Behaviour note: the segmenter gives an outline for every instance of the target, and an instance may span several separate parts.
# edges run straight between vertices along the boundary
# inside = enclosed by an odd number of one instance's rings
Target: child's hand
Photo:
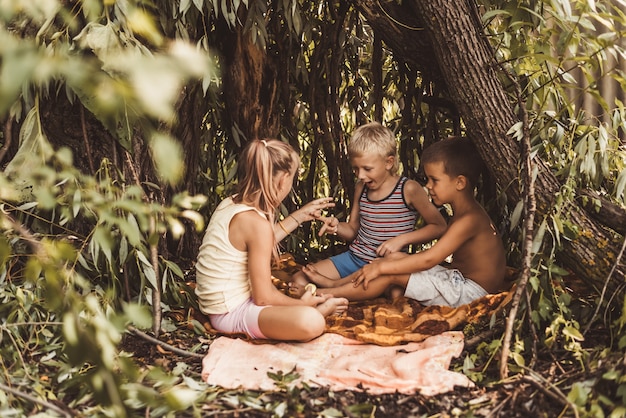
[[[308,221],[317,220],[322,218],[322,211],[335,206],[334,199],[331,197],[326,197],[322,198],[316,199],[306,204],[292,214],[300,224]]]
[[[352,281],[355,288],[362,284],[364,289],[367,289],[370,281],[375,279],[380,276],[380,266],[378,261],[377,263],[375,259],[371,263],[367,264],[355,273],[355,277]]]
[[[315,285],[310,283],[305,286],[305,290],[303,295],[299,298],[309,306],[315,307],[320,304],[326,301],[332,295],[326,294],[328,295],[317,295],[316,291],[317,289]]]
[[[340,221],[333,216],[327,217],[323,216],[317,219],[323,223],[318,234],[320,237],[324,234],[328,234],[337,235],[339,225]]]
[[[402,248],[402,243],[395,237],[384,242],[377,248],[376,253],[378,257],[384,257],[392,253],[399,252]]]

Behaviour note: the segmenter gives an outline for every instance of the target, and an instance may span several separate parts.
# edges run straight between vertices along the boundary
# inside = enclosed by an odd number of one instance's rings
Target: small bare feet
[[[288,291],[291,296],[296,298],[300,298],[306,291],[305,287],[310,283],[303,274],[294,274],[291,281],[288,282]]]
[[[318,272],[314,265],[309,264],[304,266],[301,271],[310,281],[320,286],[325,288],[332,287],[336,287],[336,280],[333,280],[326,276]]]
[[[332,315],[340,315],[347,311],[349,301],[345,298],[341,298],[329,297],[326,301],[316,306],[316,309],[325,316],[324,317]]]

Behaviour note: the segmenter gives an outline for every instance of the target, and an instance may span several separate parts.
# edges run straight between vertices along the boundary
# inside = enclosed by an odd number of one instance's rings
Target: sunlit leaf
[[[182,177],[184,170],[183,154],[179,143],[175,141],[170,137],[162,134],[157,134],[153,136],[150,146],[155,165],[161,177],[169,183],[173,185],[178,183]]]
[[[140,305],[132,303],[124,304],[124,311],[127,316],[137,328],[142,329],[149,329],[152,325],[152,315],[150,311],[144,305]]]
[[[540,225],[540,226],[535,235],[533,239],[532,246],[532,253],[535,254],[539,251],[543,242],[543,238],[547,227],[547,222],[544,220]]]

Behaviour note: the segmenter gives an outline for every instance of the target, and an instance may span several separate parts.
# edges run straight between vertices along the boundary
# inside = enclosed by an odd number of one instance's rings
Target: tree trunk
[[[481,155],[499,186],[506,194],[509,207],[514,207],[520,200],[524,185],[520,184],[519,173],[520,150],[515,140],[506,134],[510,127],[518,121],[507,93],[498,75],[502,73],[490,46],[483,34],[473,3],[448,0],[415,0],[410,3],[414,16],[407,19],[423,22],[424,31],[400,30],[402,34],[410,38],[389,40],[383,35],[385,42],[392,47],[396,44],[421,44],[428,38],[435,58],[427,56],[412,56],[413,60],[421,67],[440,74],[451,100],[455,103],[465,124],[468,135],[476,145]],[[561,213],[578,231],[578,236],[570,241],[562,239],[563,247],[557,255],[560,262],[572,270],[575,274],[598,288],[602,288],[612,267],[617,263],[621,240],[615,233],[590,217],[576,201],[566,203]],[[537,223],[550,216],[555,206],[555,197],[559,195],[561,184],[542,160],[535,158],[534,163],[538,169],[536,184],[537,212]],[[364,13],[368,21],[375,30],[395,24],[385,15]],[[624,281],[625,268],[623,264],[617,267],[611,281],[616,284]],[[363,11],[377,8],[377,1],[357,1]],[[395,3],[384,2],[384,6],[388,13]]]
[[[263,49],[253,41],[249,31],[244,30],[243,26],[238,25],[232,30],[226,27],[226,23],[222,22],[222,32],[226,34],[221,51],[224,57],[223,78],[223,89],[227,112],[234,123],[247,140],[266,138],[276,138],[279,132],[279,117],[280,113],[276,108],[278,93],[276,72]],[[247,9],[240,6],[240,21],[245,22]]]

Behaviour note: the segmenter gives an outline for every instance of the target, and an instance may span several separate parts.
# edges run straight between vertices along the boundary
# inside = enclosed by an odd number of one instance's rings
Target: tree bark
[[[393,49],[396,44],[410,45],[419,43],[424,50],[429,50],[423,44],[425,39],[429,40],[434,56],[413,56],[412,60],[419,66],[439,75],[445,84],[448,94],[457,107],[465,124],[467,133],[477,147],[492,176],[497,180],[499,186],[506,194],[509,207],[514,207],[520,201],[524,186],[519,179],[520,150],[515,140],[505,133],[519,120],[514,113],[510,98],[499,76],[501,69],[488,42],[484,37],[473,3],[468,1],[440,0],[413,0],[410,4],[410,11],[404,10],[404,19],[423,23],[424,31],[399,30],[395,35],[404,39],[389,39],[382,30],[384,42],[405,59],[406,49]],[[584,280],[599,288],[604,284],[613,265],[618,264],[616,259],[621,241],[619,236],[595,220],[575,201],[567,201],[558,215],[577,228],[578,234],[574,240],[562,240],[563,245],[557,255],[560,262]],[[541,222],[552,214],[556,203],[556,197],[561,194],[561,184],[545,162],[535,157],[534,164],[539,168],[536,182],[537,212],[537,223]],[[375,30],[387,26],[394,26],[395,22],[385,15],[367,11],[376,9],[378,1],[356,1],[369,23]],[[623,281],[626,267],[622,264],[616,269],[611,281],[616,284]],[[388,12],[394,8],[394,2],[385,2],[381,5]]]
[[[385,1],[373,0],[355,0],[354,4],[370,25],[374,28],[376,33],[393,52],[415,68],[423,72],[428,80],[441,75],[437,67],[433,67],[434,52],[432,43],[425,29],[423,19],[409,7],[408,2]]]
[[[610,201],[596,192],[591,190],[583,190],[578,197],[580,198],[582,206],[586,209],[590,216],[609,228],[622,235],[626,235],[626,210]]]
[[[224,58],[223,89],[227,112],[247,140],[266,138],[276,138],[279,132],[279,118],[280,112],[276,110],[278,92],[276,72],[266,54],[259,45],[253,42],[250,32],[245,30],[240,24],[231,30],[222,22],[222,31],[226,34],[221,51]],[[240,7],[241,23],[246,21],[244,6]]]

